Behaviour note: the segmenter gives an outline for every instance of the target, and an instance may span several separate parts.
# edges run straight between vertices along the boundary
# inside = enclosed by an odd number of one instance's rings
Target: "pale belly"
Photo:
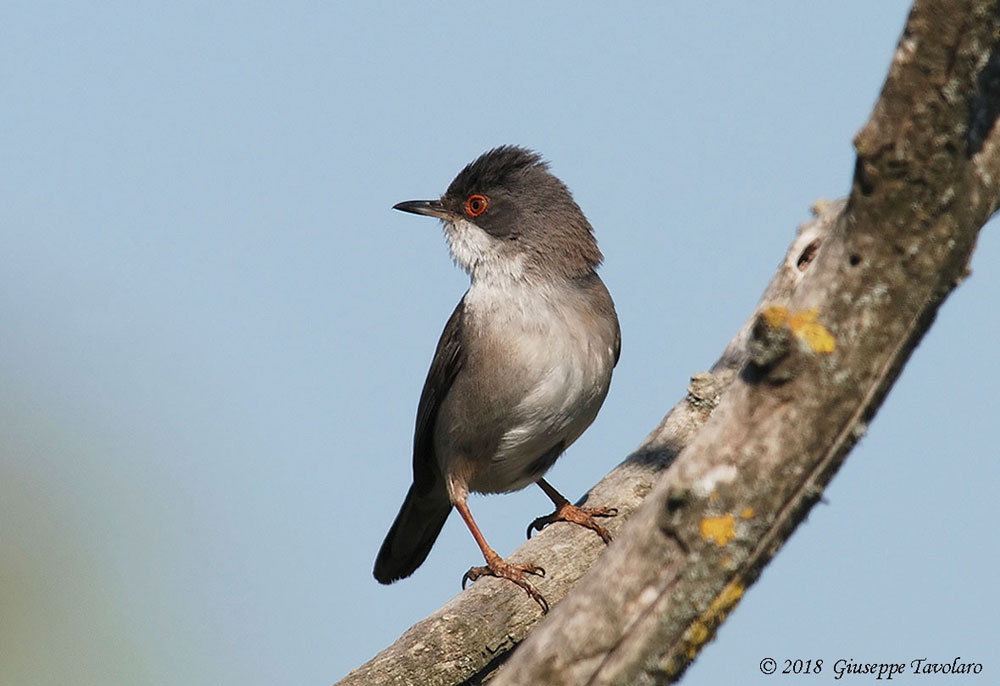
[[[488,460],[483,460],[470,474],[468,486],[471,491],[487,493],[519,490],[541,478],[563,451],[579,437],[594,420],[608,391],[613,363],[611,351],[594,346],[595,341],[585,341],[569,336],[536,336],[523,337],[515,358],[529,369],[538,370],[532,383],[526,385],[521,399],[505,413],[504,428],[495,450]]]
[[[543,290],[522,284],[508,284],[491,292],[488,286],[474,284],[464,299],[463,367],[442,403],[435,427],[435,453],[453,502],[469,491],[488,493],[516,491],[538,480],[560,455],[594,420],[607,394],[617,354],[618,330],[612,308],[610,317],[600,316],[586,292]]]

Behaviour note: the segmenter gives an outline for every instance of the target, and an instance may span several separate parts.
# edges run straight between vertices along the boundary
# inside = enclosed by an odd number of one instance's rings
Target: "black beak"
[[[439,200],[417,200],[415,201],[407,201],[401,202],[393,206],[393,209],[406,212],[434,217],[441,219],[447,219],[452,216],[450,212],[446,210]]]

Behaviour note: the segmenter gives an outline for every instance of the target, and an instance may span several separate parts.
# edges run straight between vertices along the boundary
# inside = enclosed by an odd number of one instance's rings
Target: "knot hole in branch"
[[[796,266],[800,272],[804,272],[812,261],[817,253],[822,242],[821,239],[817,238],[810,242],[801,252],[796,262]]]

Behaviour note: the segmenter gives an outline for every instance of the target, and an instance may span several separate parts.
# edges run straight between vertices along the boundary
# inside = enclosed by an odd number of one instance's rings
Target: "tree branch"
[[[590,505],[618,507],[620,515],[607,524],[617,539],[598,560],[604,545],[588,531],[555,523],[519,549],[509,559],[542,565],[550,575],[537,585],[555,609],[525,641],[540,616],[534,603],[500,580],[484,578],[409,630],[394,644],[346,677],[340,684],[479,683],[523,643],[497,676],[495,684],[661,683],[676,680],[809,510],[866,427],[945,297],[964,278],[978,231],[1000,203],[1000,143],[994,123],[1000,110],[1000,8],[997,0],[916,0],[871,119],[854,140],[858,154],[852,191],[847,201],[818,206],[816,219],[803,227],[756,310],[709,373],[695,375],[686,395],[638,449],[587,494]]]
[[[671,682],[680,675],[809,510],[865,429],[944,299],[965,276],[978,231],[996,209],[1000,195],[1000,160],[995,122],[1000,94],[1000,8],[995,1],[919,0],[914,4],[874,114],[854,140],[858,155],[852,192],[793,292],[762,310],[746,338],[747,362],[703,430],[668,469],[621,538],[502,670],[495,684],[645,684]]]

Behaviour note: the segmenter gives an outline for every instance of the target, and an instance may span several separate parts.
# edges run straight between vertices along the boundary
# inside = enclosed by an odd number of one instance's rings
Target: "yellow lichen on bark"
[[[704,518],[700,524],[700,532],[703,539],[713,541],[720,547],[724,546],[735,537],[735,518],[730,514],[722,516]]]
[[[818,321],[818,312],[816,308],[795,312],[788,320],[788,326],[795,335],[807,343],[812,350],[817,353],[831,353],[835,348],[835,339],[828,329]]]
[[[835,338],[827,328],[818,321],[818,308],[812,308],[791,313],[785,306],[771,306],[764,309],[761,314],[768,326],[776,329],[785,326],[797,337],[805,342],[813,352],[824,354],[832,352],[835,348]]]
[[[743,584],[737,581],[730,581],[713,600],[709,608],[685,631],[683,653],[689,660],[694,658],[706,642],[714,635],[715,629],[719,626],[738,603],[745,590]]]

